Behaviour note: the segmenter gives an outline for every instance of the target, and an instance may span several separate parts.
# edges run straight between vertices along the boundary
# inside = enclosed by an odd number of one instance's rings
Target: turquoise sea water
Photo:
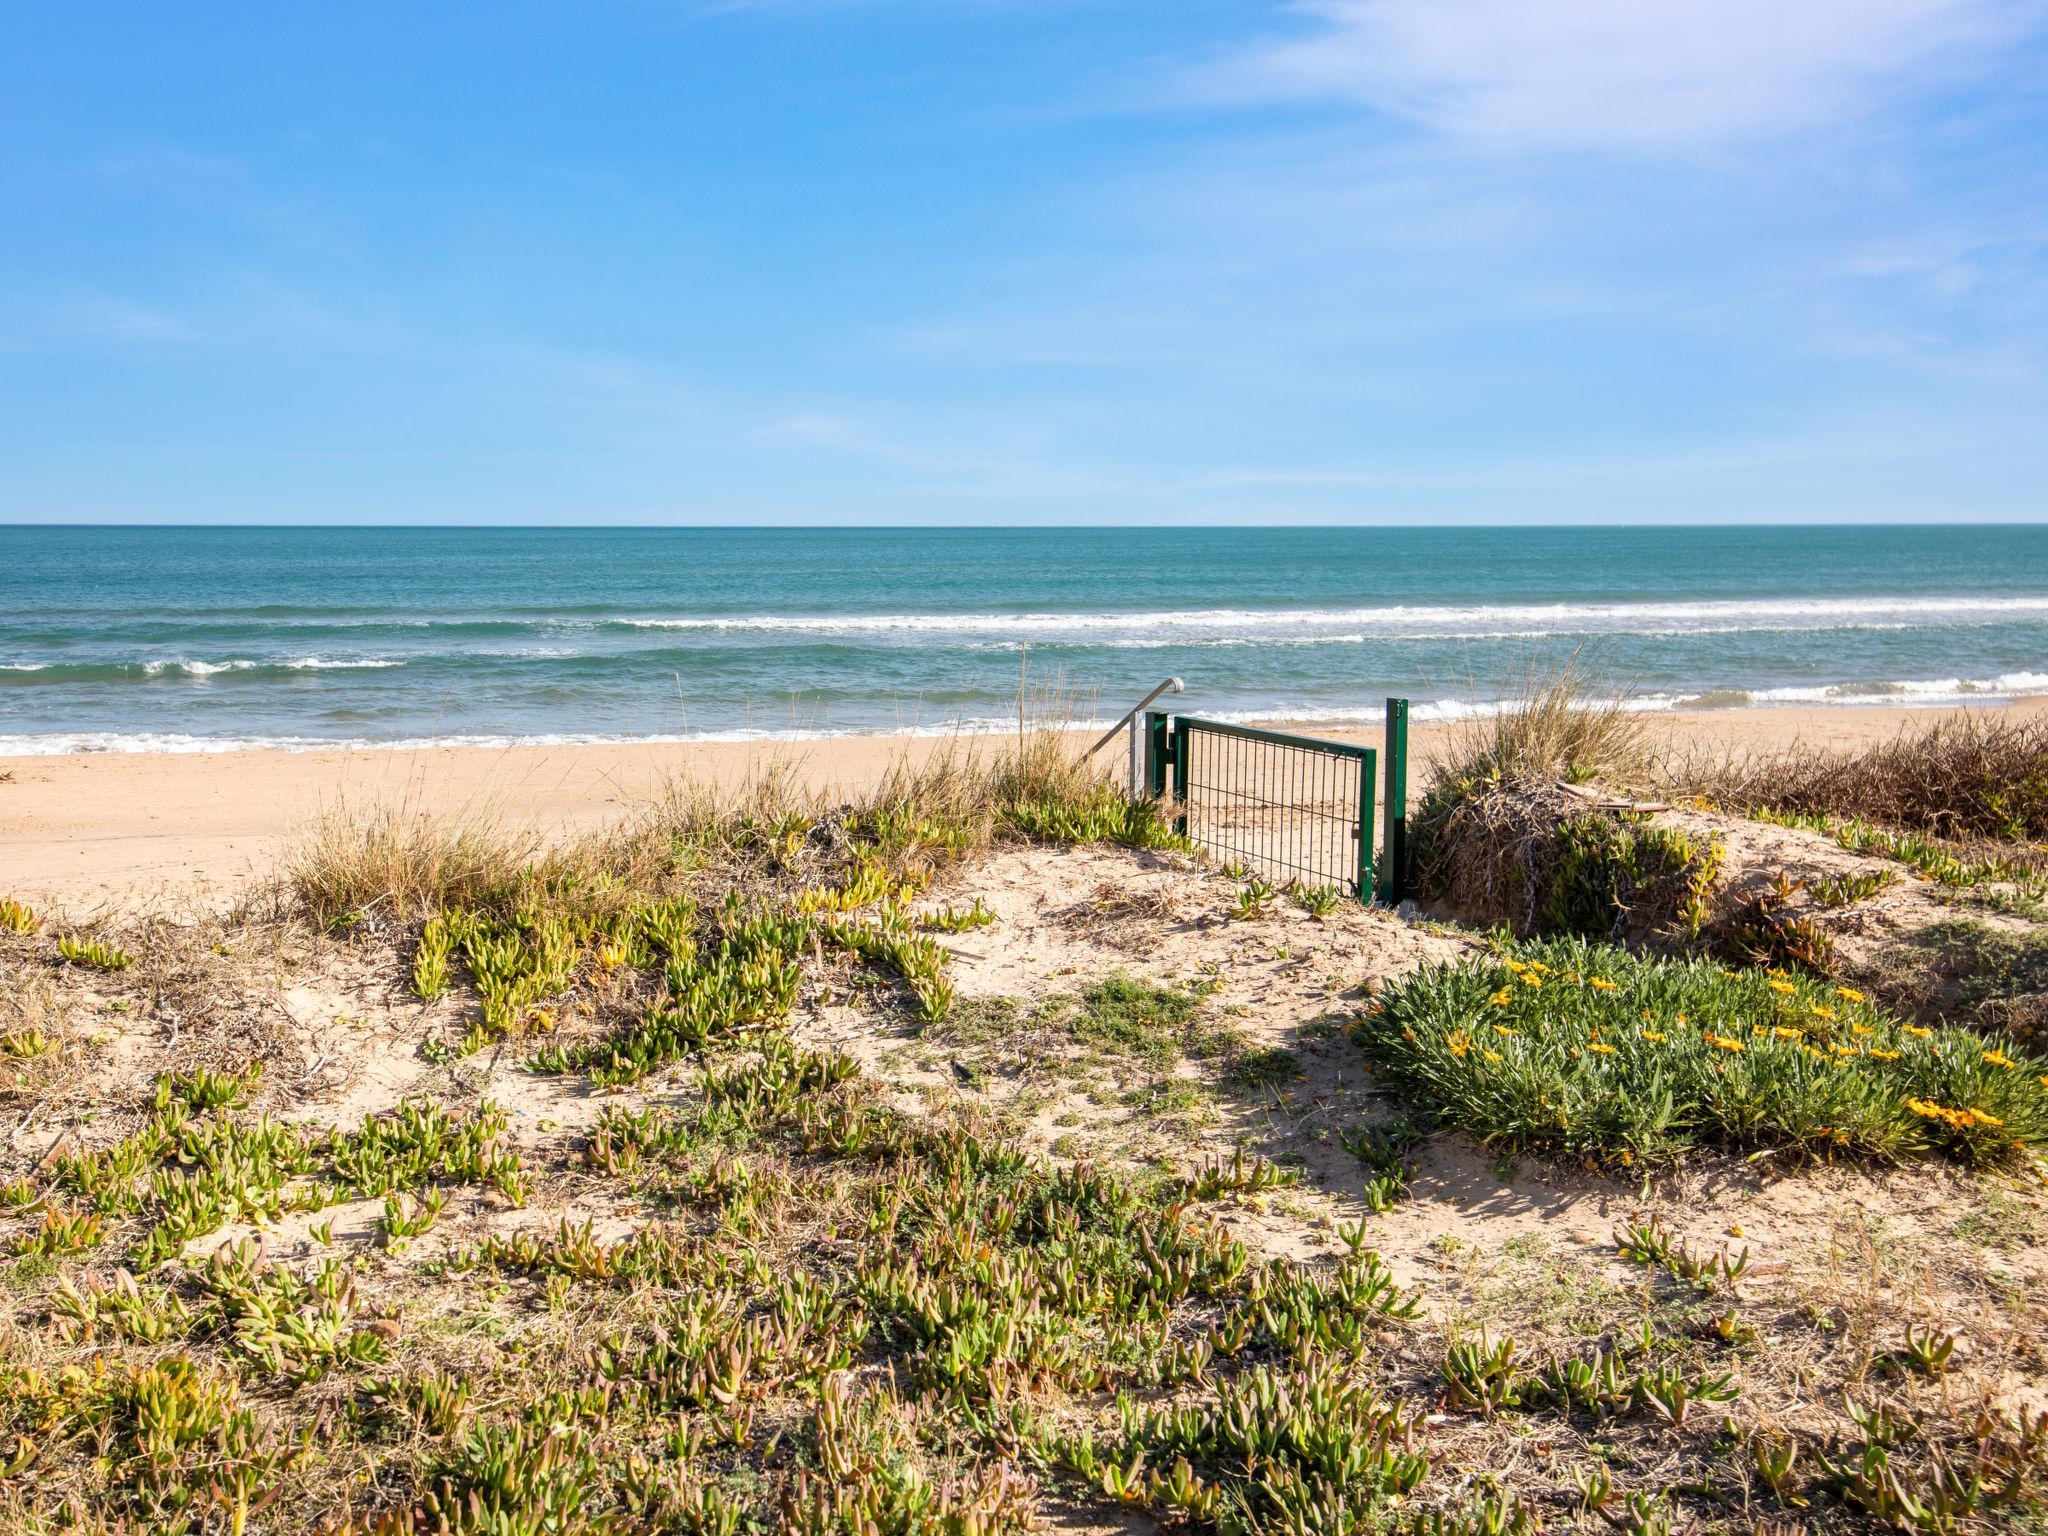
[[[106,749],[201,750],[233,746],[808,735],[997,724],[1012,717],[1022,665],[1040,682],[1058,676],[1107,716],[1171,673],[1187,679],[1184,707],[1226,717],[1370,721],[1386,693],[1410,695],[1423,717],[1482,709],[1511,691],[1533,662],[1583,644],[1601,670],[1632,681],[1646,709],[1757,703],[1949,702],[2048,691],[2048,527],[1431,530],[295,530],[0,527],[0,754]]]

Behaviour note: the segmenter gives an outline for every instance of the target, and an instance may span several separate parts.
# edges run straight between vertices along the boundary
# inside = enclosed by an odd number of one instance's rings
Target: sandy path
[[[915,759],[949,746],[943,739],[878,736],[798,743],[728,743],[290,752],[263,750],[210,754],[98,754],[0,759],[0,893],[76,902],[225,887],[268,870],[279,848],[320,806],[337,801],[403,800],[436,814],[487,809],[514,822],[571,830],[607,820],[678,773],[730,784],[775,763],[787,763],[814,786],[851,791],[871,785],[906,754]],[[1657,727],[1675,738],[1723,747],[1767,750],[1796,740],[1841,745],[1881,740],[1908,724],[1922,725],[1938,712],[1892,708],[1738,710],[1657,718]],[[1444,726],[1417,726],[1413,749],[1422,757],[1445,738]],[[1377,743],[1377,730],[1323,732],[1333,737]],[[2011,706],[2034,714],[2048,714],[2048,699]]]

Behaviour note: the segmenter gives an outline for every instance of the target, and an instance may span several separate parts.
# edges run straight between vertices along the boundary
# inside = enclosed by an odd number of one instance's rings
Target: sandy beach
[[[0,759],[0,892],[75,905],[223,892],[270,871],[279,849],[325,805],[396,800],[434,814],[484,813],[549,831],[573,831],[612,819],[677,775],[726,785],[783,764],[817,789],[855,793],[878,782],[893,763],[999,739],[879,735],[806,741],[317,751],[248,750],[210,754],[97,753]],[[1769,708],[1658,715],[1652,724],[1677,749],[1764,753],[1794,744],[1847,747],[1875,742],[1948,712],[1906,708]],[[1420,724],[1411,735],[1418,765],[1456,725]],[[1378,729],[1331,728],[1317,734],[1374,745]],[[2030,713],[2048,712],[2048,698],[2003,707]]]

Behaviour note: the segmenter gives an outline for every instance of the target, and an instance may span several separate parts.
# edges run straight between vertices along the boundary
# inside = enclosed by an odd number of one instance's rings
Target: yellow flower
[[[1687,1022],[1687,1016],[1681,1013],[1675,1016],[1675,1022],[1679,1025],[1684,1026]]]
[[[1599,1054],[1616,1054],[1616,1048],[1607,1044],[1595,1042],[1587,1046],[1588,1051]]]
[[[1497,1063],[1503,1059],[1499,1053],[1491,1050],[1483,1050],[1483,1055],[1486,1060],[1490,1062]]]
[[[1517,1035],[1518,1031],[1508,1026],[1496,1024],[1491,1027],[1499,1034],[1512,1037]]]
[[[1811,1004],[1810,1011],[1814,1016],[1824,1019],[1831,1020],[1835,1018],[1835,1012],[1832,1008],[1819,1004]]]
[[[1902,1025],[1904,1032],[1917,1038],[1929,1038],[1933,1033],[1932,1028],[1912,1025]]]
[[[1772,1032],[1777,1038],[1788,1040],[1798,1040],[1803,1038],[1803,1032],[1795,1028],[1780,1026],[1774,1028]]]
[[[1985,1063],[1999,1067],[2008,1068],[2015,1067],[2017,1063],[2000,1051],[1996,1050],[1982,1052],[1982,1059]]]
[[[1648,1029],[1642,1029],[1641,1034],[1644,1039],[1660,1043],[1665,1041],[1668,1037],[1663,1033]],[[2048,1078],[2043,1080],[2048,1083]]]
[[[1893,1061],[1899,1059],[1901,1052],[1891,1051],[1875,1047],[1869,1047],[1868,1054],[1874,1058],[1885,1061]]]
[[[1925,1118],[1939,1119],[1957,1131],[1967,1131],[1978,1125],[1994,1127],[2001,1126],[2004,1122],[1980,1109],[1950,1109],[1928,1101],[1909,1097],[1904,1102],[1909,1110]]]
[[[1725,1036],[1710,1032],[1705,1033],[1705,1038],[1708,1043],[1719,1049],[1733,1053],[1741,1053],[1745,1048],[1741,1041]]]
[[[1867,1036],[1873,1033],[1873,1030],[1868,1026],[1852,1022],[1851,1026],[1852,1032],[1859,1036]]]
[[[1510,990],[1504,987],[1491,996],[1491,1001],[1494,1006],[1505,1007],[1512,1001],[1512,994]]]
[[[1866,1001],[1865,993],[1853,988],[1838,986],[1835,990],[1835,995],[1843,1000],[1854,1003],[1861,1003]]]
[[[1605,991],[1617,990],[1616,984],[1601,977],[1593,977],[1588,979],[1588,984],[1595,989]]]
[[[1790,994],[1796,991],[1795,986],[1787,980],[1773,979],[1767,982],[1767,986],[1772,990],[1784,994]]]
[[[1446,1038],[1446,1043],[1454,1055],[1461,1058],[1465,1056],[1469,1048],[1469,1038],[1463,1030],[1455,1030],[1450,1032]]]
[[[1532,989],[1539,989],[1542,985],[1542,977],[1534,971],[1530,970],[1520,974],[1519,979],[1526,985]]]

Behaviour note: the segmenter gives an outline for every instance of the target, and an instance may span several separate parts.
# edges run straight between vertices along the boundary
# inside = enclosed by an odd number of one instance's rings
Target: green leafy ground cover
[[[1502,1150],[1555,1152],[1602,1162],[1666,1162],[1692,1146],[1884,1158],[1940,1154],[1975,1166],[2018,1167],[2035,1157],[2048,1136],[2048,1064],[2012,1043],[1967,1030],[1907,1024],[1874,1007],[1856,990],[1805,976],[1644,957],[1577,941],[1501,945],[1485,958],[1422,970],[1382,991],[1355,1032],[1386,1088],[1436,1125],[1457,1127]]]

